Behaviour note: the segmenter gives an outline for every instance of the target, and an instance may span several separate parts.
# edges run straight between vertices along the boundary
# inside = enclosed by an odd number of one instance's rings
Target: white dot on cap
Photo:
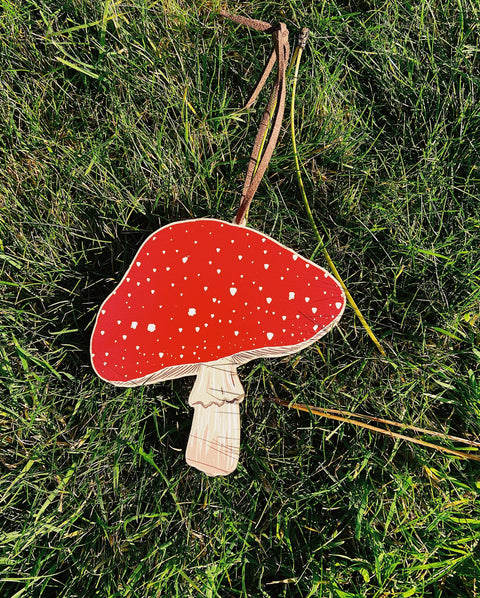
[[[156,328],[155,324],[151,324],[153,323],[149,324],[148,323],[147,330],[150,332],[154,332]]]

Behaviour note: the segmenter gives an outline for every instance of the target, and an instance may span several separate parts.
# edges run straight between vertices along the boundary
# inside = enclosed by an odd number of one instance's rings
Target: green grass
[[[233,220],[265,93],[254,110],[238,115],[270,51],[270,38],[218,19],[218,3],[185,1],[0,0],[0,596],[5,597],[314,597],[475,597],[480,589],[480,471],[477,464],[274,405],[271,397],[371,414],[478,440],[480,429],[480,106],[479,5],[473,0],[267,2],[229,3],[228,10],[271,21],[284,20],[293,35],[303,26],[312,30],[302,61],[296,95],[297,148],[311,208],[334,262],[387,353],[383,359],[349,308],[337,329],[297,358],[255,361],[240,369],[247,395],[242,411],[243,435],[240,468],[230,477],[209,479],[185,465],[184,454],[192,413],[187,403],[192,378],[123,391],[96,379],[89,362],[89,339],[98,307],[118,282],[143,240],[157,227],[179,219],[210,216]],[[249,224],[323,264],[298,191],[287,115],[275,155],[250,210]]]

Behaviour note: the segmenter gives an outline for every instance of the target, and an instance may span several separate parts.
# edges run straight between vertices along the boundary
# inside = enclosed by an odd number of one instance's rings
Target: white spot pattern
[[[110,351],[92,351],[92,358],[99,354],[108,357],[104,368],[117,368],[125,379],[141,377],[144,370],[150,368],[150,373],[175,364],[176,356],[182,355],[186,364],[215,360],[218,355],[225,356],[262,346],[261,333],[265,343],[275,338],[274,345],[295,344],[307,340],[327,326],[338,316],[333,306],[339,311],[344,305],[343,294],[333,278],[318,267],[271,240],[254,231],[222,223],[223,233],[218,230],[218,221],[199,220],[171,225],[147,240],[134,263],[135,267],[107,300],[99,315],[106,326],[98,326],[99,334],[105,341],[102,346],[109,347]],[[230,271],[234,257],[247,263],[248,269],[237,273],[237,282],[222,280],[221,273]],[[129,340],[122,329],[122,320],[117,319],[118,333],[108,322],[109,314],[117,314],[130,325]],[[265,303],[275,305],[276,311],[271,311],[251,293],[254,288],[266,292]],[[258,261],[259,238],[264,245],[263,255],[269,255],[268,262]],[[238,253],[232,253],[213,243],[236,244]],[[122,303],[137,320],[125,319],[123,310],[115,306]],[[184,345],[175,347],[176,335],[184,331]],[[299,303],[312,303],[310,316]],[[130,339],[138,353],[132,356],[128,348]],[[179,224],[183,227],[182,240],[174,231]],[[263,286],[256,286],[252,274],[262,281]],[[284,259],[290,255],[293,262],[288,268]],[[162,343],[167,343],[169,349],[157,350]],[[154,297],[161,294],[162,306]],[[179,313],[190,316],[182,321]],[[127,282],[130,292],[122,291]],[[158,333],[146,336],[145,330]],[[182,263],[186,266],[179,271],[177,266]],[[211,297],[211,289],[215,289],[216,297]],[[214,267],[204,269],[207,262]],[[225,232],[235,238],[224,237]],[[208,311],[208,303],[215,312]],[[304,296],[306,287],[310,296]],[[243,238],[251,238],[248,244]],[[326,283],[319,281],[330,278]]]

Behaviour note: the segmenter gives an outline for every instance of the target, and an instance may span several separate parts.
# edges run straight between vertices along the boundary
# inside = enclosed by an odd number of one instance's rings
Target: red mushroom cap
[[[177,222],[163,227],[148,237],[141,247],[123,279],[103,304],[98,314],[91,340],[92,365],[100,378],[120,386],[133,386],[195,374],[201,364],[210,364],[227,358],[237,365],[258,357],[280,356],[296,352],[312,343],[331,329],[339,321],[345,306],[345,296],[339,283],[325,270],[269,237],[252,229],[214,219],[199,219]]]

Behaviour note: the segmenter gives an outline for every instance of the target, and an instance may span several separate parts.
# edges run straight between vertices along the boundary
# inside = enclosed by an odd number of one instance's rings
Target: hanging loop
[[[276,62],[277,64],[277,76],[269,99],[261,120],[248,166],[241,198],[240,205],[234,220],[235,224],[244,225],[249,206],[267,168],[278,140],[285,107],[286,83],[286,71],[290,52],[288,37],[289,32],[284,22],[273,25],[266,22],[230,14],[222,10],[221,15],[235,22],[272,35],[274,49],[260,79],[245,107],[250,107],[257,98]],[[258,161],[261,153],[264,138],[273,116],[273,122],[269,139],[260,161]],[[254,169],[258,162],[258,168]]]

